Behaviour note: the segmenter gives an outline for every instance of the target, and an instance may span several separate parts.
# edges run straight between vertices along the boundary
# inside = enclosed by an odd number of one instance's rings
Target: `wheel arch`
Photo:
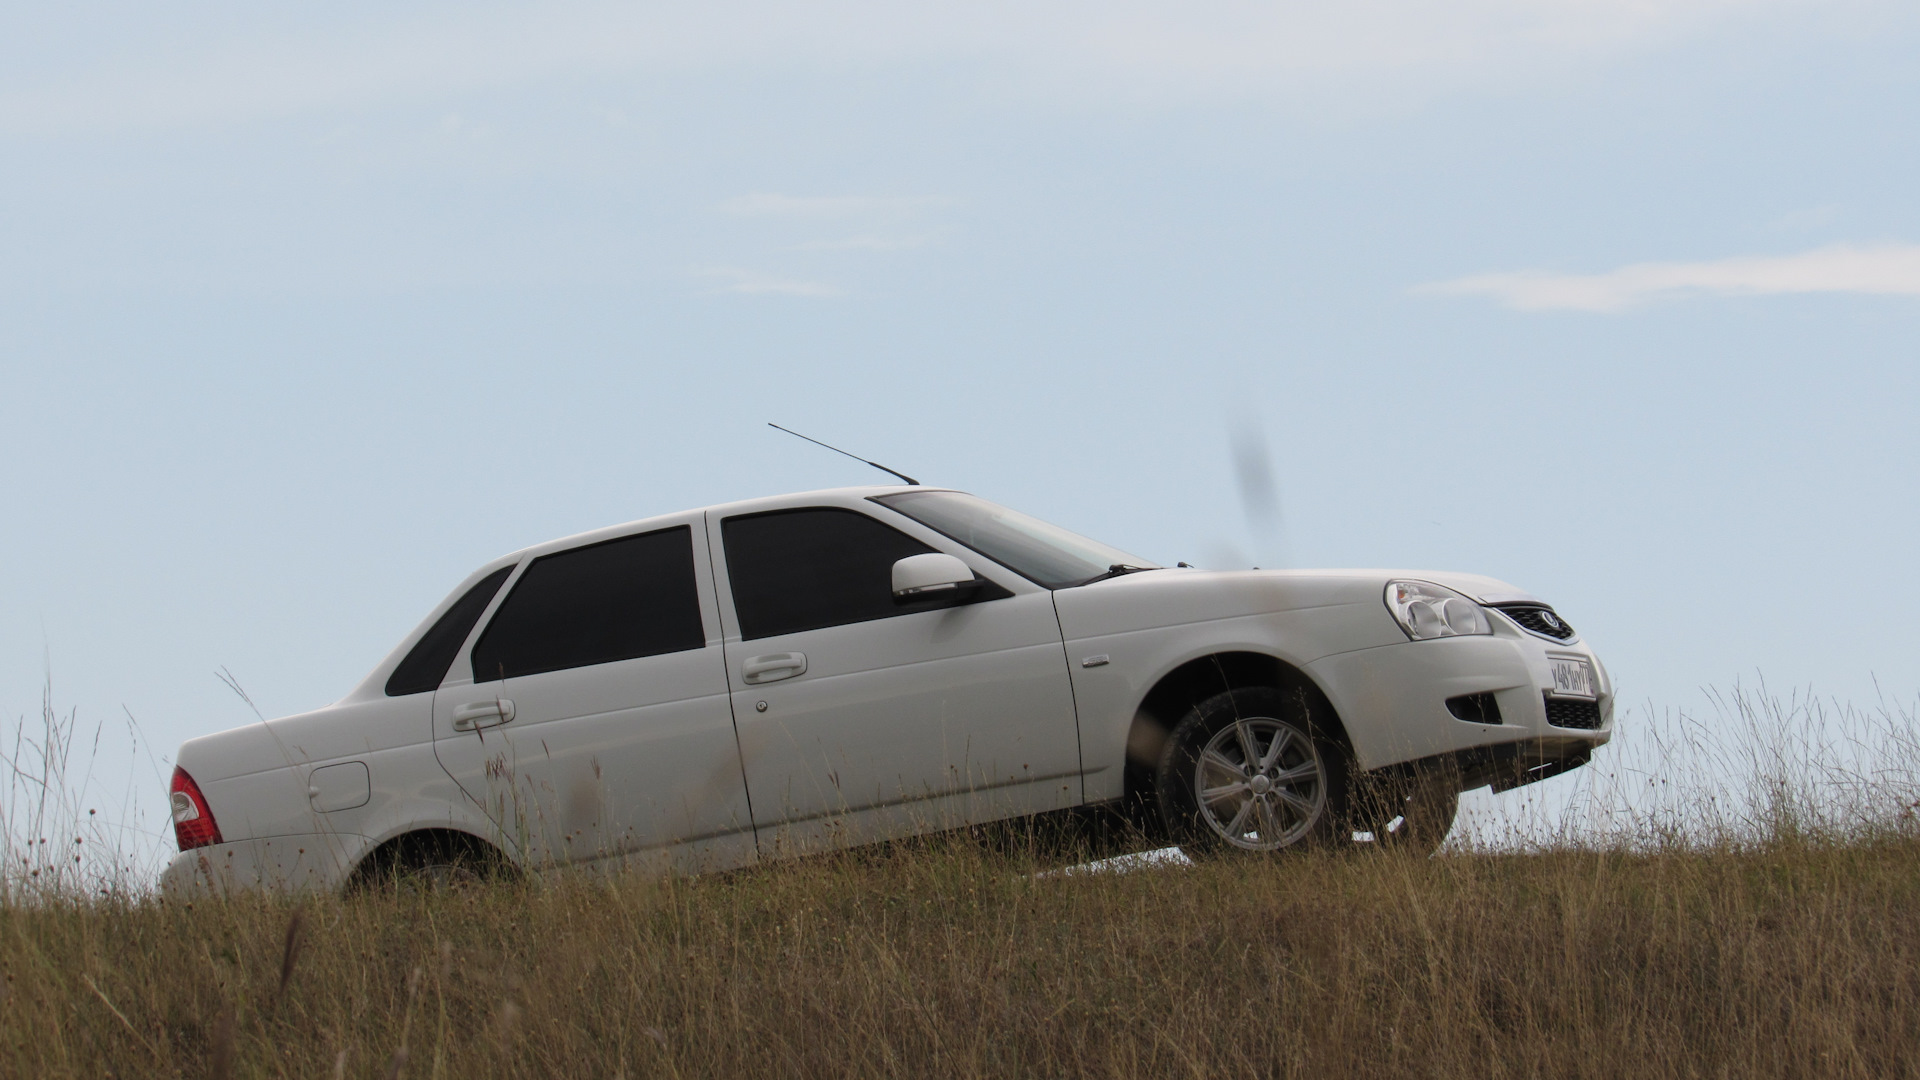
[[[382,876],[402,867],[417,865],[436,859],[468,860],[493,872],[511,874],[519,869],[508,853],[492,841],[467,830],[442,826],[417,828],[401,832],[371,847],[348,872],[345,888],[350,891],[373,884]]]
[[[1177,666],[1157,680],[1138,705],[1128,733],[1124,769],[1124,801],[1131,807],[1153,799],[1154,774],[1168,735],[1192,706],[1227,690],[1269,687],[1285,692],[1299,692],[1316,726],[1352,753],[1352,741],[1326,693],[1303,669],[1267,652],[1231,648],[1196,657]]]

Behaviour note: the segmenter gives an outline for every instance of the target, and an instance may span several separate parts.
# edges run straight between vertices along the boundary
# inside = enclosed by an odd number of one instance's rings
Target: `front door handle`
[[[515,717],[515,706],[511,700],[499,698],[485,701],[470,703],[456,707],[453,712],[453,726],[456,731],[466,731],[506,723]]]
[[[743,681],[751,686],[778,681],[804,674],[807,669],[807,660],[803,653],[790,652],[771,654],[749,658],[744,662],[742,670]]]

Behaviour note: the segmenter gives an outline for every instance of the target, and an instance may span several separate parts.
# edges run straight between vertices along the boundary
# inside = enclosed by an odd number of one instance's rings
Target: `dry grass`
[[[152,896],[139,831],[92,812],[75,718],[55,715],[49,694],[35,733],[16,732],[0,799],[0,1076],[425,1077],[808,1076],[1875,1077],[1920,1075],[1920,729],[1910,708],[1863,712],[1737,694],[1714,725],[1646,718],[1571,780],[1564,812],[1535,817],[1525,788],[1433,860],[1368,849],[1067,875],[1053,871],[1076,852],[959,836],[692,879],[550,877],[453,891],[167,903]]]
[[[1411,859],[1383,853],[1217,861],[1112,874],[1036,875],[1034,856],[957,839],[698,879],[552,880],[436,895],[404,892],[304,902],[257,898],[186,906],[138,900],[0,907],[0,965],[5,971],[0,1072],[12,1076],[1255,1076],[1905,1076],[1920,1069],[1920,841],[1886,836],[1838,845],[1783,841],[1748,848],[1651,854],[1576,852]]]

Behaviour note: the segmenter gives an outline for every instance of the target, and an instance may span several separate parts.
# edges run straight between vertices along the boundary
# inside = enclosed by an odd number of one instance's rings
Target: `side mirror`
[[[892,567],[891,578],[893,596],[897,603],[961,595],[976,590],[981,583],[966,564],[954,556],[942,553],[927,553],[899,559]]]

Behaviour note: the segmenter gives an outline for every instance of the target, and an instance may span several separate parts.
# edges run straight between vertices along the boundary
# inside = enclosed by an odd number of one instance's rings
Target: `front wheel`
[[[1161,813],[1174,839],[1191,853],[1233,850],[1272,852],[1333,840],[1344,817],[1346,768],[1343,747],[1317,730],[1305,701],[1274,689],[1230,690],[1201,702],[1172,730],[1158,766],[1155,786]]]

